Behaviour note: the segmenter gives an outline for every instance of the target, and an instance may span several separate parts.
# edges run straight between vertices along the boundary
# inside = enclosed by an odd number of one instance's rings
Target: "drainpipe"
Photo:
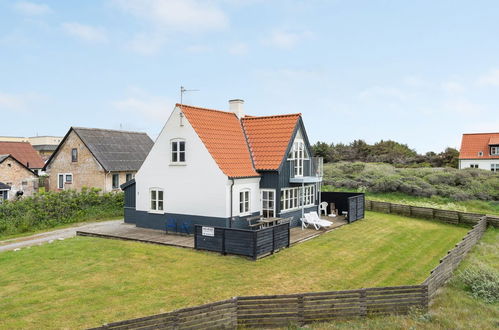
[[[304,191],[305,193],[304,186],[304,181],[302,181],[302,192],[301,196],[302,210],[302,218],[304,218],[304,206],[305,208],[304,202],[305,198],[304,200]]]
[[[229,224],[229,228],[233,227],[232,226],[233,214],[233,187],[235,182],[234,178],[231,178],[232,184],[231,183],[230,194],[230,213]]]

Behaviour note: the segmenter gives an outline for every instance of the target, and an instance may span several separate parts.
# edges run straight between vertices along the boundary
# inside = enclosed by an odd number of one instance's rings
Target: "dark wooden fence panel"
[[[348,212],[347,221],[352,222],[364,218],[365,204],[365,197],[363,193],[336,192],[321,192],[321,201],[328,202],[328,206],[330,206],[330,203],[334,203],[340,215],[344,211]],[[328,210],[329,214],[332,210]]]
[[[425,218],[439,221],[452,224],[458,224],[473,225],[479,222],[480,219],[485,216],[485,214],[481,214],[448,210],[430,208],[384,202],[377,201],[365,200],[365,206],[366,210],[385,213],[421,218]],[[488,223],[492,226],[499,227],[499,217],[488,216]]]
[[[231,254],[247,256],[251,257],[255,259],[272,253],[285,247],[289,247],[290,239],[290,230],[289,223],[287,223],[256,230],[237,229],[220,227],[204,227],[212,229],[214,233],[214,236],[203,235],[203,225],[195,225],[195,249],[213,251],[225,254]]]

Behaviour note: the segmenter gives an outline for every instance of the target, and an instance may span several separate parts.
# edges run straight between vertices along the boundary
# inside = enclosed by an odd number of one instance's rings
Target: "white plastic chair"
[[[326,202],[321,202],[319,206],[319,214],[325,214],[323,215],[327,216],[327,209],[328,203]]]

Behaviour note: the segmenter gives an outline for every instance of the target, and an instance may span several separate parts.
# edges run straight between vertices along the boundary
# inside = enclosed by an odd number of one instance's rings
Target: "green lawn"
[[[417,284],[422,282],[441,257],[465,235],[467,228],[398,216],[367,212],[366,219],[336,230],[255,262],[243,258],[193,250],[122,241],[80,237],[15,252],[0,253],[0,328],[76,328],[96,326],[103,323],[169,311],[173,309],[215,301],[239,295],[269,294],[348,289],[378,286]]]
[[[463,286],[456,275],[439,293],[434,300],[427,314],[421,314],[416,312],[412,315],[406,316],[399,316],[377,317],[368,319],[339,322],[312,326],[316,329],[499,329],[499,303],[488,304],[478,299],[473,298],[468,292],[464,291]],[[493,269],[499,270],[499,228],[489,228],[481,240],[474,248],[458,268],[457,273],[466,268],[484,264]]]
[[[455,201],[449,198],[439,196],[427,197],[423,197],[413,196],[398,192],[386,193],[379,193],[365,192],[366,198],[371,200],[380,201],[417,206],[424,207],[428,207],[447,210],[495,215],[499,215],[499,201],[465,200],[467,201]],[[338,188],[330,186],[324,186],[322,191],[340,191],[351,192],[356,190],[354,189]]]

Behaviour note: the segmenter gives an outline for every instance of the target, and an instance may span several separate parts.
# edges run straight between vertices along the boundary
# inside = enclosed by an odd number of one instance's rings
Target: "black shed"
[[[344,212],[347,212],[347,216],[346,218],[349,224],[350,223],[360,219],[363,219],[365,215],[365,196],[363,193],[343,192],[321,192],[321,202],[328,202],[328,214],[331,213],[331,203],[335,203],[335,207],[340,215]]]

